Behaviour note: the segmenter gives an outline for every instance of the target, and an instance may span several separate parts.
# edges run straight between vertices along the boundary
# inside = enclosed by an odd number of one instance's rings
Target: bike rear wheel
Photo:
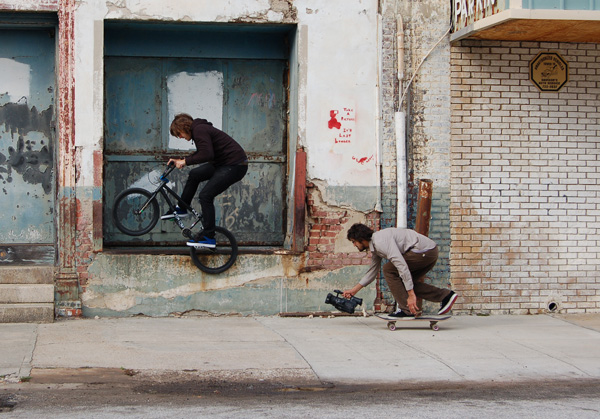
[[[139,236],[147,233],[152,230],[157,223],[160,215],[157,199],[147,190],[139,188],[131,188],[120,193],[115,200],[113,208],[113,219],[117,228],[125,234],[132,236]],[[140,209],[146,205],[143,210]]]
[[[206,273],[215,274],[223,272],[230,268],[235,262],[238,255],[238,248],[236,239],[231,232],[224,228],[220,227],[215,227],[215,238],[217,245],[215,249],[205,248],[200,248],[190,247],[190,254],[193,262],[199,269]],[[202,237],[204,232],[202,231],[195,237]]]

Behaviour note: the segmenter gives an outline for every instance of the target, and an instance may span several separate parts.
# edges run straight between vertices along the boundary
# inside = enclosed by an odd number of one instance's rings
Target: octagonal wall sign
[[[568,80],[568,64],[564,58],[559,54],[555,52],[540,52],[530,63],[530,79],[540,91],[560,91]]]

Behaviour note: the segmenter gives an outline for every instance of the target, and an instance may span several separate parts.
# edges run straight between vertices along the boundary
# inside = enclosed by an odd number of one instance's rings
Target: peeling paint
[[[30,0],[13,0],[9,2],[0,2],[0,10],[21,11],[29,11],[33,12],[38,11],[58,11],[58,6],[59,0],[40,0],[33,2]]]
[[[312,179],[313,184],[317,186],[324,202],[331,206],[365,213],[369,213],[375,209],[378,197],[378,190],[376,186],[370,186],[332,185],[325,181],[317,179]]]
[[[235,312],[246,314],[274,314],[284,311],[329,310],[323,303],[326,294],[335,288],[348,288],[362,273],[364,267],[351,266],[340,269],[307,274],[299,273],[305,262],[303,255],[241,255],[232,269],[221,275],[207,275],[197,270],[186,256],[117,255],[99,254],[90,267],[90,278],[82,295],[82,302],[86,315],[127,315],[138,313],[153,315],[166,315],[170,313],[197,310],[220,314]],[[364,293],[369,299],[371,293]]]
[[[324,304],[325,296],[334,289],[341,288],[345,289],[354,284],[364,271],[364,267],[351,266],[335,270],[298,274],[304,263],[304,256],[282,255],[242,255],[232,270],[220,275],[207,275],[200,272],[191,264],[187,256],[100,255],[94,261],[90,270],[92,275],[82,296],[83,309],[85,316],[102,315],[126,316],[139,313],[157,316],[194,311],[215,314],[226,314],[230,313],[272,315],[281,312],[314,311],[332,310],[331,306]],[[373,301],[375,290],[374,286],[363,293],[364,301]]]
[[[25,254],[19,246],[9,248],[14,252],[8,259],[15,264],[26,264],[35,262],[36,255],[39,263],[54,263],[54,252],[48,249],[55,241],[54,229],[55,221],[54,195],[55,185],[54,131],[53,127],[55,82],[54,67],[55,60],[54,47],[56,42],[54,29],[24,30],[18,27],[13,30],[3,30],[0,34],[1,55],[0,70],[2,77],[0,84],[0,194],[0,212],[3,216],[0,225],[0,244],[16,244],[31,245],[35,251]]]
[[[234,18],[232,21],[242,23],[266,23],[270,22],[285,23],[295,23],[297,20],[297,9],[293,4],[293,0],[269,0],[269,8],[258,12],[248,14]]]
[[[339,220],[340,231],[334,239],[335,246],[334,249],[335,253],[348,253],[356,251],[356,249],[346,237],[346,232],[353,223],[366,223],[366,215],[362,212],[338,206],[325,202],[318,184],[315,184],[316,188],[313,186],[311,195],[312,201],[311,209],[309,214],[322,211],[339,213],[343,215]],[[309,217],[308,223],[313,224],[317,221],[313,217]]]
[[[53,153],[52,134],[50,130],[53,113],[52,106],[40,113],[35,107],[29,108],[26,104],[8,103],[0,107],[0,125],[4,125],[6,131],[11,137],[18,136],[16,148],[9,145],[6,156],[0,149],[0,182],[7,183],[12,182],[12,170],[22,176],[24,181],[31,184],[41,184],[46,195],[52,192]],[[27,135],[33,131],[43,133],[43,138],[38,141],[26,139]]]

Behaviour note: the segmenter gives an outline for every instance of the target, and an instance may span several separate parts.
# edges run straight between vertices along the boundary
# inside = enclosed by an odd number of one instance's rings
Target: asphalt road
[[[511,418],[520,417],[549,419],[570,417],[585,418],[596,418],[600,416],[600,380],[544,381],[513,383],[443,383],[390,385],[354,385],[336,386],[324,384],[316,387],[290,387],[280,382],[231,382],[214,379],[186,379],[184,375],[159,377],[149,380],[145,377],[99,384],[89,383],[36,384],[26,383],[7,386],[0,391],[0,418],[123,418],[177,418],[200,417],[223,418],[336,418],[406,417],[415,418]]]

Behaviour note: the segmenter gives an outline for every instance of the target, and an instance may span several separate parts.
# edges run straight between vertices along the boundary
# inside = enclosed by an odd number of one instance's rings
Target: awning
[[[516,41],[580,42],[600,43],[600,11],[582,10],[545,10],[523,9],[508,9],[479,20],[451,34],[451,42],[466,39],[501,40]]]

